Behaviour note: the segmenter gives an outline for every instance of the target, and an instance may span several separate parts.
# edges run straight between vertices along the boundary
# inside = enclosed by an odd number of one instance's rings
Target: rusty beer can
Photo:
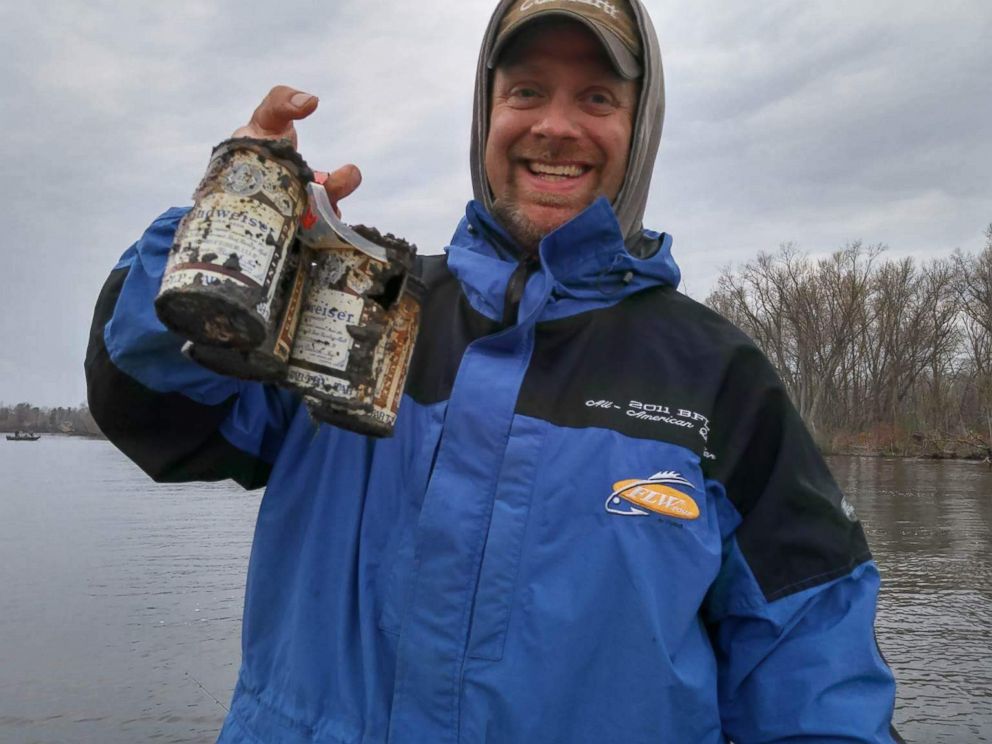
[[[287,265],[291,263],[297,226],[307,205],[307,186],[314,174],[288,142],[235,137],[216,146],[206,173],[194,196],[195,204],[180,224],[169,257],[155,306],[162,324],[198,345],[253,350],[277,333],[278,307]]]
[[[415,276],[409,274],[399,299],[386,314],[386,328],[376,347],[371,378],[354,385],[355,398],[362,402],[358,407],[338,405],[336,401],[308,396],[306,402],[312,416],[317,420],[373,436],[390,436],[394,428],[419,328],[421,307],[425,292],[423,283]]]
[[[355,430],[385,435],[392,432],[392,420],[385,426],[365,426],[365,417],[371,416],[375,407],[376,372],[383,369],[386,341],[402,306],[407,310],[405,329],[409,328],[410,301],[403,301],[415,253],[413,246],[391,235],[384,236],[374,229],[361,226],[351,228],[338,224],[334,228],[339,240],[326,240],[310,254],[311,276],[288,366],[286,382],[303,394],[315,418]],[[371,243],[377,250],[363,249],[365,243]]]

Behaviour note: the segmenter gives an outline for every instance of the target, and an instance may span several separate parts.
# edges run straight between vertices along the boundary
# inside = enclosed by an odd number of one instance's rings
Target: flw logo
[[[651,512],[685,520],[693,520],[698,518],[700,514],[697,502],[685,492],[696,488],[677,471],[664,471],[657,473],[646,479],[632,479],[619,481],[613,485],[613,490],[605,504],[606,511],[612,514],[627,516],[648,516]]]

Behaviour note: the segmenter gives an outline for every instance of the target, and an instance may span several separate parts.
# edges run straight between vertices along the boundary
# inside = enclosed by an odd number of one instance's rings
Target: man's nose
[[[577,111],[574,105],[570,102],[554,98],[540,110],[540,115],[532,127],[532,134],[553,139],[564,139],[575,138],[580,134],[576,118]]]

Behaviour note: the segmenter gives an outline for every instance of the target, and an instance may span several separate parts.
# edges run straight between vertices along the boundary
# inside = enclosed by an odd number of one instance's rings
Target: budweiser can
[[[332,399],[324,399],[308,396],[306,402],[313,418],[361,433],[384,437],[392,434],[395,424],[420,324],[420,313],[424,295],[424,286],[420,280],[410,274],[399,299],[386,314],[385,331],[381,336],[375,350],[371,377],[353,385],[354,399],[349,400],[349,405],[342,406]],[[351,405],[352,400],[361,401],[359,406]]]
[[[384,401],[388,390],[395,392],[397,379],[405,379],[409,358],[404,358],[402,374],[395,364],[388,364],[387,348],[399,347],[390,337],[410,336],[411,351],[417,321],[410,314],[419,315],[419,302],[411,300],[417,293],[407,289],[415,251],[414,247],[391,235],[384,236],[372,228],[357,226],[351,229],[361,238],[383,249],[385,262],[342,239],[313,250],[311,254],[311,275],[288,365],[286,382],[303,394],[315,418],[350,429],[381,435],[391,434],[395,413],[375,423],[376,391],[381,388]],[[379,383],[379,376],[390,368],[391,382],[385,387]]]
[[[255,350],[269,338],[277,336],[287,268],[300,258],[294,252],[296,229],[307,205],[307,186],[314,176],[301,157],[288,142],[237,138],[224,141],[214,149],[208,169],[194,196],[194,207],[183,219],[172,244],[155,308],[162,323],[172,330],[199,345]]]

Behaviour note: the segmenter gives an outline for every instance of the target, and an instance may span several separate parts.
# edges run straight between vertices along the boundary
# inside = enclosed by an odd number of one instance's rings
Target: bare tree
[[[776,255],[763,254],[734,273],[729,269],[724,270],[707,302],[747,332],[770,358],[782,377],[796,406],[812,431],[817,430],[824,401],[829,397],[830,385],[846,359],[868,296],[873,263],[884,249],[855,242],[814,264],[792,244],[784,244]]]
[[[992,448],[992,223],[985,232],[986,248],[976,256],[965,255],[958,251],[953,258],[957,269],[956,285],[966,343],[967,368],[981,413],[983,428],[987,434],[986,446]],[[962,419],[967,421],[967,413],[962,409]]]
[[[944,452],[949,442],[978,444],[974,434],[976,400],[992,438],[992,261],[992,225],[984,254],[935,260],[919,265],[910,258],[882,261],[883,246],[854,243],[816,262],[786,243],[774,254],[763,254],[735,270],[725,268],[707,302],[748,333],[776,366],[802,416],[821,441],[858,434],[859,441],[874,449],[896,452],[925,447],[934,452]]]

